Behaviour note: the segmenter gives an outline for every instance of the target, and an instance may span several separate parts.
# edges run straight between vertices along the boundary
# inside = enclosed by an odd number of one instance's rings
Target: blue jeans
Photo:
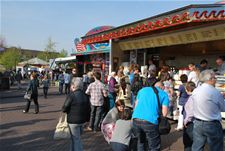
[[[109,110],[111,110],[115,105],[116,94],[111,92],[110,92],[108,96],[110,105]]]
[[[72,135],[71,140],[72,140],[71,147],[71,151],[83,151],[83,148],[81,139],[81,135],[83,131],[83,124],[69,124],[69,127]]]
[[[210,151],[223,151],[223,132],[221,123],[218,121],[206,122],[208,121],[202,121],[195,119],[197,120],[194,120],[193,136],[193,140],[192,151],[203,151],[205,145],[207,142]]]
[[[121,143],[114,142],[109,143],[111,144],[112,148],[113,151],[128,151],[129,149],[130,148],[126,145]]]
[[[89,127],[93,129],[95,131],[97,131],[99,123],[100,123],[101,115],[102,117],[103,106],[95,106],[91,105],[91,111],[90,120]]]
[[[160,136],[158,128],[158,125],[155,125],[147,121],[136,119],[134,119],[133,122],[133,131],[136,136],[138,139],[138,146],[137,144],[138,151],[144,151],[145,149],[145,144],[147,140],[148,146],[148,151],[160,151],[160,142],[161,144]]]
[[[134,107],[136,100],[137,95],[134,95],[132,92],[131,94],[131,99],[132,97],[131,102],[132,106]]]
[[[59,83],[59,93],[62,94],[63,94],[63,87],[64,83]]]

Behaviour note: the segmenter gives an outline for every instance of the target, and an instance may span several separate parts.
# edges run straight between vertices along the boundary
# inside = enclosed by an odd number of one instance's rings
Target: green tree
[[[32,53],[26,52],[22,52],[21,57],[21,61],[26,61],[33,58],[32,55]]]
[[[20,49],[15,47],[10,47],[12,48],[9,48],[4,52],[0,55],[0,64],[1,64],[7,69],[15,69],[16,65],[21,61],[21,51]]]
[[[68,54],[67,50],[63,49],[62,49],[59,54],[58,57],[66,57]]]
[[[41,59],[46,61],[46,52],[42,51],[44,52],[38,53],[37,58]]]
[[[38,55],[37,57],[44,60],[48,62],[50,58],[51,59],[56,58],[58,54],[56,52],[56,48],[55,50],[56,44],[56,42],[53,42],[50,36],[48,39],[48,40],[47,44],[43,52],[43,53],[38,54]]]

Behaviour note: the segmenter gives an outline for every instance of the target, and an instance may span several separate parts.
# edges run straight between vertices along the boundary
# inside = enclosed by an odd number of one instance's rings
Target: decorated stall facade
[[[76,64],[78,68],[81,73],[86,73],[93,70],[97,71],[101,73],[103,78],[107,78],[107,77],[109,73],[110,61],[110,57],[109,59],[110,54],[111,46],[109,42],[95,43],[85,44],[81,43],[79,39],[78,38],[74,41],[76,49],[75,47],[75,51],[76,50],[72,55],[75,55],[76,57]],[[86,36],[98,33],[103,31],[108,30],[114,28],[111,26],[101,26],[93,29],[88,32],[87,32]]]
[[[177,66],[178,68],[186,66],[190,62],[194,62],[199,63],[201,58],[208,59],[209,63],[215,64],[215,59],[217,56],[225,53],[225,15],[224,4],[205,4],[203,5],[191,5],[165,13],[135,22],[96,33],[85,35],[82,39],[81,44],[87,45],[112,41],[111,48],[111,56],[110,63],[112,66],[112,70],[116,69],[114,65],[116,61],[118,65],[124,62],[130,61],[131,54],[136,54],[136,62],[141,65],[147,64],[147,59],[155,59],[155,63],[159,66],[164,63],[173,66]]]

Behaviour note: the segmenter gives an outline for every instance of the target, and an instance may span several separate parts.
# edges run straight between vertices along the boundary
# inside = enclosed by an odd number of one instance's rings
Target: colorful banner
[[[106,53],[110,52],[110,47],[109,43],[98,43],[94,44],[88,44],[84,45],[83,43],[84,47],[81,47],[85,49],[79,49],[79,51],[77,46],[76,44],[76,48],[77,52],[76,50],[75,54],[83,55],[84,54],[100,53]]]

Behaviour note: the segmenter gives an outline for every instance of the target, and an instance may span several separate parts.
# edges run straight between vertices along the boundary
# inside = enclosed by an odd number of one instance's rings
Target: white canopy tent
[[[70,57],[57,58],[55,60],[56,63],[59,63],[72,61],[76,60],[76,56],[68,56]]]
[[[62,65],[65,67],[69,64],[68,63],[72,62],[76,60],[76,56],[71,56],[67,57],[53,59],[50,59],[50,68],[52,69],[56,69],[60,63]]]
[[[49,63],[43,60],[36,57],[37,58],[33,58],[29,60],[25,61],[19,63],[19,65],[27,65],[25,64],[34,65],[48,65]]]

